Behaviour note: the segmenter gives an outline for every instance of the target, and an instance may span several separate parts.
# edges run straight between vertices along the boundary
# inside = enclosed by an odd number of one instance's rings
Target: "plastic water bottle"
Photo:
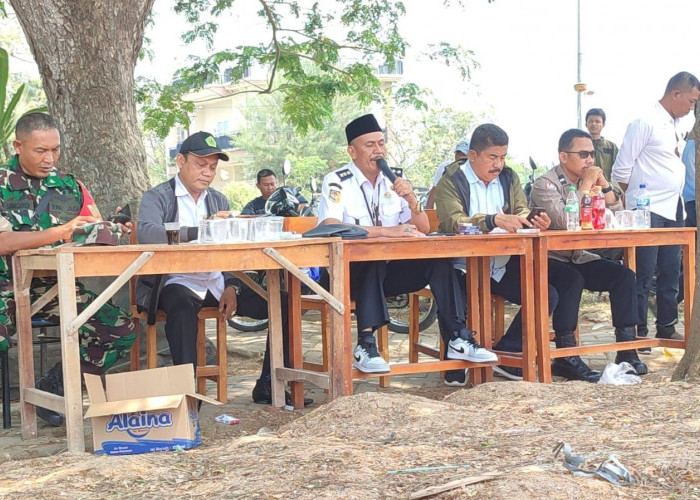
[[[566,199],[566,209],[565,207],[567,222],[567,231],[576,231],[579,226],[579,202],[576,193],[576,189],[573,185],[569,187],[569,192]]]
[[[636,196],[636,207],[638,211],[643,211],[644,213],[643,219],[636,216],[635,218],[635,222],[639,220],[641,222],[635,225],[643,229],[650,228],[650,198],[647,192],[645,184],[640,184],[639,189]]]

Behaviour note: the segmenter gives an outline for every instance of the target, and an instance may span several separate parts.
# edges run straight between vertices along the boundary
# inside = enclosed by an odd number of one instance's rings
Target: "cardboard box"
[[[95,454],[120,455],[170,450],[177,448],[188,449],[201,445],[201,439],[197,408],[198,400],[219,405],[218,401],[196,393],[193,366],[189,364],[154,369],[106,375],[106,392],[98,375],[84,374],[90,405],[84,418],[91,418]]]

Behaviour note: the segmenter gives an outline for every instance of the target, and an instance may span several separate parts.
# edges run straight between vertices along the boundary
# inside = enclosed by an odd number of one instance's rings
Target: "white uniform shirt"
[[[224,289],[224,280],[222,272],[201,272],[199,273],[175,274],[168,275],[164,286],[170,284],[179,284],[185,286],[194,292],[203,300],[206,295],[207,291],[210,290],[216,299],[220,299]],[[179,175],[175,177],[175,195],[177,199],[178,207],[178,218],[181,226],[198,227],[201,220],[206,218],[207,214],[205,199],[207,195],[206,190],[201,194],[196,202],[187,190],[180,180]]]
[[[343,167],[324,176],[318,219],[320,223],[327,219],[336,219],[342,222],[363,226],[374,226],[381,225],[387,227],[392,227],[410,221],[411,213],[407,202],[391,189],[392,183],[380,172],[373,187],[370,182],[352,162]]]
[[[686,131],[680,119],[675,119],[657,102],[652,110],[644,117],[631,122],[627,129],[612,170],[612,177],[616,182],[628,184],[625,200],[627,210],[636,208],[636,198],[640,184],[645,184],[650,200],[650,208],[652,212],[671,220],[676,220],[678,201],[682,194],[685,175],[685,166],[675,151],[683,151],[683,138]]]
[[[432,182],[432,187],[436,187],[438,183],[443,175],[446,167],[447,166],[455,162],[453,161],[455,160],[448,160],[441,163],[440,163],[433,177]]]
[[[475,214],[500,214],[505,201],[503,190],[499,176],[487,185],[477,177],[468,160],[460,167],[463,171],[469,183],[470,190],[469,211],[467,215],[472,216]],[[490,277],[499,283],[505,273],[505,267],[511,256],[498,256],[490,258]]]

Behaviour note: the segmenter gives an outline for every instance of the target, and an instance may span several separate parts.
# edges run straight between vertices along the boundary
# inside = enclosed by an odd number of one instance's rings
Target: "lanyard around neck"
[[[374,189],[372,195],[372,202],[371,206],[367,199],[365,191],[362,187],[360,188],[362,193],[365,204],[373,226],[382,226],[379,217],[379,201],[381,198],[381,190],[382,182],[379,178],[379,185],[377,189],[378,193],[376,205],[374,202]]]

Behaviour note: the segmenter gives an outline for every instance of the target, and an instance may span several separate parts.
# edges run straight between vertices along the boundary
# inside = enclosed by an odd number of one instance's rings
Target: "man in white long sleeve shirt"
[[[685,168],[680,158],[681,144],[686,131],[679,120],[692,110],[700,94],[700,83],[696,77],[686,72],[681,72],[671,78],[661,99],[645,116],[633,121],[628,127],[612,170],[612,178],[620,184],[626,195],[626,209],[636,208],[636,198],[640,184],[645,184],[650,200],[651,228],[682,227],[685,219],[682,194],[685,174]],[[638,336],[647,336],[648,295],[655,269],[657,273],[657,338],[681,339],[674,326],[678,320],[677,300],[680,266],[680,246],[673,245],[657,247],[640,247],[636,249],[637,271],[636,285],[639,315],[637,329]]]

